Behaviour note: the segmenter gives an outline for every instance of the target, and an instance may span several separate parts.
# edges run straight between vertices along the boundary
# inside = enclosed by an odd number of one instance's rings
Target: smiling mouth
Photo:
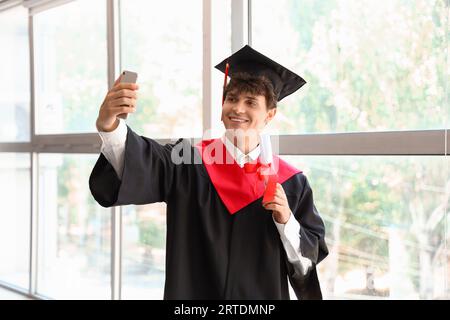
[[[245,123],[249,121],[249,120],[241,118],[233,117],[229,117],[230,121],[236,123]]]

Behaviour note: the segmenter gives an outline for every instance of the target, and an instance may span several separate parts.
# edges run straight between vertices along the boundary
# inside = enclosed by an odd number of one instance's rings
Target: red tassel
[[[226,64],[226,65],[224,81],[223,89],[222,104],[222,105],[224,104],[225,96],[225,89],[227,84],[227,80],[229,69],[229,63]]]

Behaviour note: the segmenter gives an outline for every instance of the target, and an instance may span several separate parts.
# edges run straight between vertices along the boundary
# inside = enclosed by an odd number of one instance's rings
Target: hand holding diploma
[[[265,134],[261,134],[260,137],[261,153],[260,157],[263,164],[269,165],[269,170],[266,171],[265,180],[266,188],[263,199],[263,207],[267,210],[272,210],[273,216],[276,222],[284,224],[287,222],[290,216],[291,212],[283,187],[277,181],[277,174],[273,170],[274,168],[270,166],[273,164],[273,156],[270,135]]]
[[[275,192],[274,197],[272,201],[263,203],[263,207],[267,210],[272,210],[273,217],[277,223],[286,224],[289,219],[291,212],[286,195],[283,188],[281,184],[277,183]]]

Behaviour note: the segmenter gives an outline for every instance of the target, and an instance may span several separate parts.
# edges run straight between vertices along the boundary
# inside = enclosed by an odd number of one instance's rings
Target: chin
[[[237,129],[235,130],[241,129],[239,130],[248,131],[246,130],[251,129],[245,124],[241,124],[231,123],[226,126],[226,128],[231,130],[232,129]]]

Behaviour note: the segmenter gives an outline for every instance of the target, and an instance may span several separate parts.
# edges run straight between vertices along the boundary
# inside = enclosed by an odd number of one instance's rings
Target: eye
[[[256,107],[257,105],[257,103],[253,100],[247,100],[247,105],[251,106],[252,107]]]
[[[236,98],[229,96],[227,96],[226,100],[230,102],[235,102],[236,100]]]

